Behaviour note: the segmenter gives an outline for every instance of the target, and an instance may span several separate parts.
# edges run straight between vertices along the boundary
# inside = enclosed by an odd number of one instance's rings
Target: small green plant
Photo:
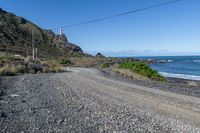
[[[146,64],[142,62],[125,62],[121,64],[117,67],[123,69],[128,69],[135,73],[136,73],[149,78],[150,79],[158,81],[164,82],[167,80],[156,71],[152,69]]]
[[[106,68],[110,67],[110,65],[106,63],[105,64],[101,64],[100,68],[101,67],[102,68]]]
[[[59,63],[63,65],[67,65],[71,64],[71,61],[65,58],[64,59],[60,59],[59,62]]]
[[[1,55],[0,58],[0,62],[3,63],[8,63],[12,61],[23,61],[24,59],[20,57],[18,57],[8,54],[4,55]]]

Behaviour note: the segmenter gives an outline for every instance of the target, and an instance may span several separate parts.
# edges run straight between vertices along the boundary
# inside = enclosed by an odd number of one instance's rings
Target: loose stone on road
[[[0,132],[71,132],[83,132],[109,132],[113,133],[124,132],[189,132],[200,132],[200,98],[178,94],[162,90],[154,89],[147,87],[135,85],[134,83],[130,83],[105,77],[102,72],[91,68],[70,68],[71,72],[55,74],[45,74],[27,75],[12,77],[1,77],[0,80],[1,93],[0,100]]]

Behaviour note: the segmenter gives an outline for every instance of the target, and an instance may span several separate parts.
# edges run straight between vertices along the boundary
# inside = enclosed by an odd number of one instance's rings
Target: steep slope
[[[87,54],[83,53],[82,49],[78,46],[74,44],[68,42],[67,38],[64,34],[60,36],[61,35],[56,35],[53,31],[49,30],[46,30],[39,27],[33,23],[21,17],[19,17],[11,13],[9,13],[0,8],[0,51],[2,51],[10,53],[25,55],[30,55],[32,54],[31,50],[32,46],[32,31],[34,31],[34,43],[38,50],[38,56],[41,58],[56,58],[70,56],[88,56]]]

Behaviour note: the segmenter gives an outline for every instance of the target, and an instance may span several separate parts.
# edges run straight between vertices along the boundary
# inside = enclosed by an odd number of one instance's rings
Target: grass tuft
[[[23,73],[23,69],[24,69],[22,65],[17,65],[17,66],[9,64],[6,64],[6,65],[0,68],[0,75],[3,76],[14,76],[20,74],[18,73]]]
[[[43,70],[44,73],[53,72],[54,73],[63,72],[63,68],[62,70],[61,67],[60,63],[56,62],[58,61],[53,60],[51,61],[44,61],[41,63],[45,66]]]
[[[38,73],[48,73],[52,72],[55,73],[59,72],[63,72],[63,70],[61,68],[60,62],[59,64],[58,61],[53,61],[55,60],[49,61],[41,61],[38,59],[26,58],[18,56],[6,55],[2,55],[4,56],[0,56],[0,76],[13,76],[22,74],[27,73],[35,74]]]
[[[65,58],[61,59],[58,61],[58,62],[63,65],[70,65],[71,63],[71,61]]]

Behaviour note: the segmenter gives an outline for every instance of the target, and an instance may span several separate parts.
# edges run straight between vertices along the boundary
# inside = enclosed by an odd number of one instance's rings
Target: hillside
[[[55,34],[52,30],[49,30],[43,29],[39,27],[35,24],[27,20],[22,17],[19,17],[11,13],[7,12],[0,8],[0,52],[6,52],[14,54],[18,54],[26,56],[27,54],[30,55],[32,54],[31,47],[32,49],[32,31],[34,31],[34,40],[35,46],[38,50],[38,57],[43,58],[50,58],[69,57],[84,56],[88,56],[90,55],[84,53],[80,47],[75,44],[68,42],[67,38],[64,34],[60,35]]]

